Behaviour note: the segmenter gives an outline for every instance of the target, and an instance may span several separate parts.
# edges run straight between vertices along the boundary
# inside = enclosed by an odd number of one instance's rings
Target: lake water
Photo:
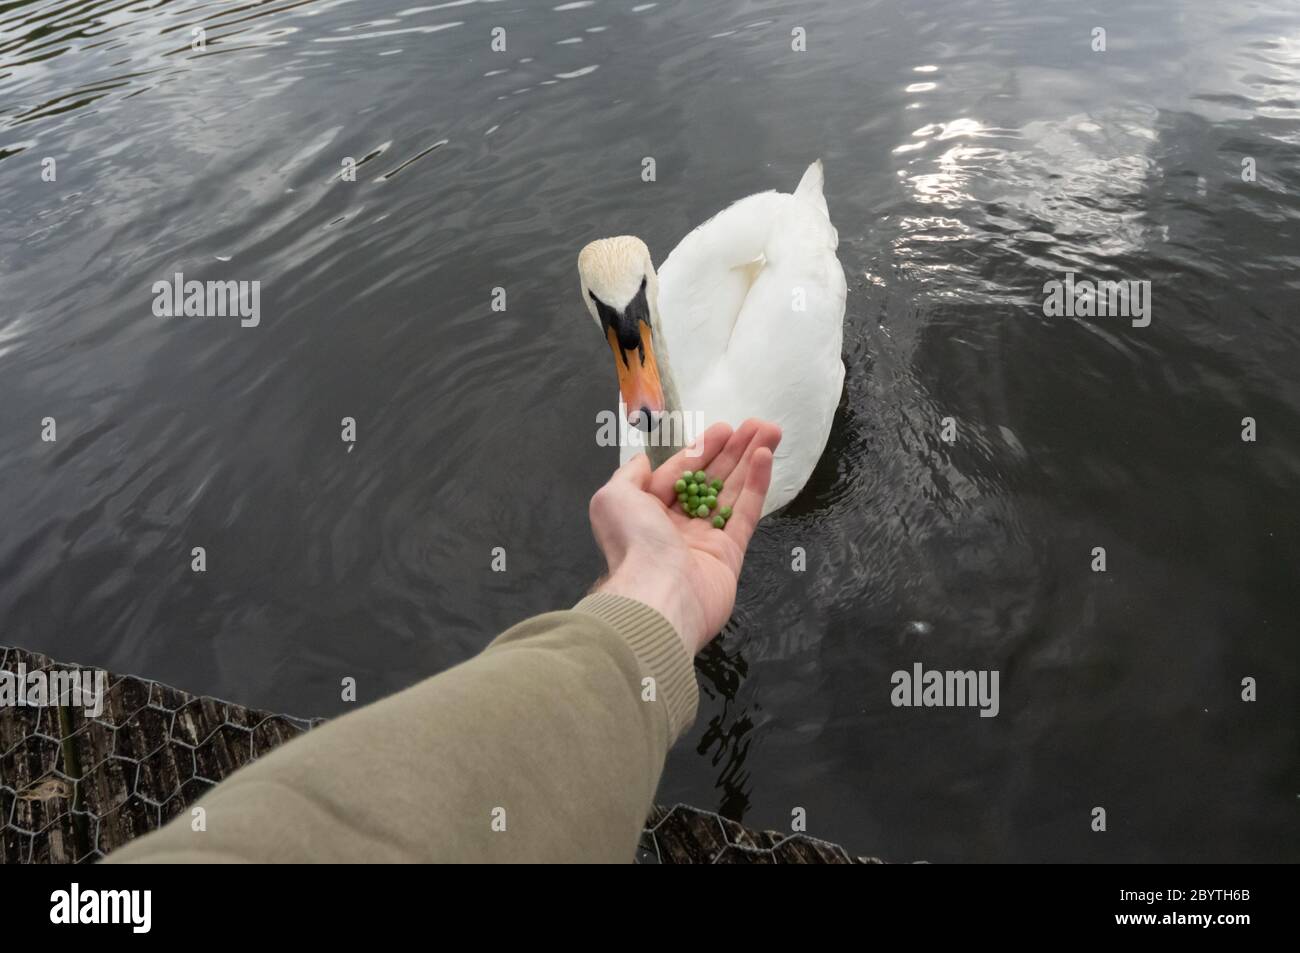
[[[0,641],[294,715],[339,715],[344,675],[369,701],[469,657],[511,622],[576,601],[602,567],[585,522],[586,500],[613,467],[617,451],[595,446],[595,419],[617,393],[608,352],[579,301],[575,253],[590,238],[634,231],[659,261],[694,224],[751,191],[793,188],[806,164],[820,155],[848,282],[845,396],[823,460],[803,496],[764,524],[750,553],[733,622],[700,660],[701,717],[670,758],[660,794],[781,831],[803,807],[810,832],[893,860],[1300,860],[1300,674],[1297,663],[1300,544],[1300,7],[1293,2],[700,2],[146,2],[6,3],[0,29]],[[1000,713],[892,706],[891,674],[914,665],[1000,672]],[[151,285],[174,276],[261,282],[260,319],[154,317]],[[1150,282],[1151,321],[1044,315],[1044,284],[1066,276]],[[344,416],[358,426],[352,450],[339,437]],[[206,548],[207,573],[190,571],[194,546]],[[508,572],[490,571],[495,546],[506,548]],[[355,183],[340,176],[344,156],[360,161]]]

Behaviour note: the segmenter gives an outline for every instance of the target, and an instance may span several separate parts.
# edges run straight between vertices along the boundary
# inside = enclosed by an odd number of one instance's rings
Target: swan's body
[[[838,239],[824,200],[821,161],[809,166],[793,195],[767,191],[741,199],[689,233],[666,259],[656,277],[643,243],[631,238],[608,239],[586,246],[579,261],[585,299],[620,361],[621,406],[633,408],[641,426],[659,410],[682,411],[707,425],[721,420],[735,426],[752,417],[773,421],[783,428],[764,514],[792,501],[807,481],[823,451],[842,390],[844,374],[841,350],[847,284],[835,251]],[[620,453],[624,461],[647,448],[656,465],[673,453],[674,448],[624,444]]]

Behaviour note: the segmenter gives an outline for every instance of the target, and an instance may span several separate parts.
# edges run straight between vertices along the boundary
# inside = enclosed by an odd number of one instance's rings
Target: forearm
[[[205,809],[206,831],[192,831],[189,814],[111,855],[109,861],[518,861],[630,861],[670,745],[693,719],[698,698],[691,661],[673,628],[657,612],[640,603],[602,592],[583,601],[575,610],[536,616],[506,631],[476,658],[387,699],[326,724],[236,773],[196,803]]]

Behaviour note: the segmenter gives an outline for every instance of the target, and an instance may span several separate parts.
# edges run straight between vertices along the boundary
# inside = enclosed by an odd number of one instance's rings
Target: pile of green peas
[[[731,506],[724,506],[718,509],[718,496],[724,486],[723,480],[717,479],[711,480],[704,470],[687,471],[675,482],[674,487],[680,505],[686,515],[693,518],[709,518],[712,513],[712,525],[718,529],[723,529],[733,513]]]

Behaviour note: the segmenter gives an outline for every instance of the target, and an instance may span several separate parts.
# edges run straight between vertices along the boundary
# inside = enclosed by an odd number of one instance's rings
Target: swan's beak
[[[663,393],[653,347],[652,332],[647,325],[640,326],[640,344],[635,350],[623,350],[612,327],[607,330],[607,338],[614,356],[621,395],[627,410],[628,424],[648,433],[665,408]]]

